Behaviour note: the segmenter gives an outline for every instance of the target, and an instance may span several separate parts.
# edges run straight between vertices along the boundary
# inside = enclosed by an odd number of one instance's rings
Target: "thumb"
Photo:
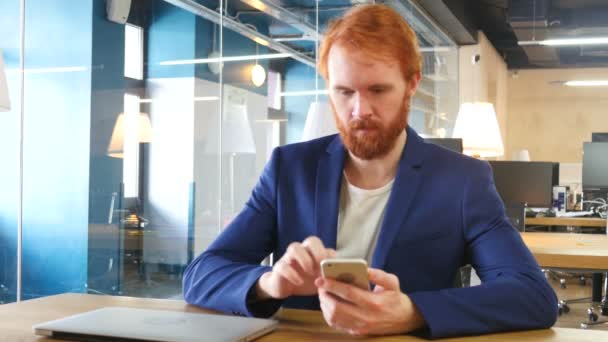
[[[381,270],[373,268],[368,268],[368,274],[371,282],[377,286],[375,287],[380,286],[382,290],[395,291],[400,291],[399,280],[394,274],[388,273]]]
[[[326,251],[327,257],[330,258],[335,258],[337,257],[337,253],[335,249],[329,248],[327,248]]]

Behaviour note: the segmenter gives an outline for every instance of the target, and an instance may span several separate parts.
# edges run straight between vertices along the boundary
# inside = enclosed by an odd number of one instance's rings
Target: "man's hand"
[[[285,253],[274,265],[272,271],[266,273],[261,276],[256,285],[256,294],[258,299],[271,299],[269,298],[282,299],[294,295],[313,295],[317,293],[317,288],[313,281],[320,276],[320,262],[325,259],[335,257],[335,250],[325,248],[321,240],[314,236],[310,236],[301,243],[295,242],[290,244]]]
[[[354,335],[383,335],[405,333],[424,327],[425,321],[409,297],[401,292],[398,279],[395,275],[376,269],[369,268],[368,273],[371,281],[376,285],[373,292],[363,290],[355,286],[330,279],[322,278],[316,279],[315,283],[318,287],[319,299],[324,318],[330,326]]]

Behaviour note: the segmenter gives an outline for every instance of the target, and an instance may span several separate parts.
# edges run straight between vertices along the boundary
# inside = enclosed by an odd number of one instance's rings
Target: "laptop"
[[[35,334],[59,339],[65,339],[85,341],[160,341],[175,342],[198,341],[250,341],[269,333],[277,328],[278,322],[274,320],[198,313],[192,313],[119,307],[104,308],[34,325],[33,329]]]

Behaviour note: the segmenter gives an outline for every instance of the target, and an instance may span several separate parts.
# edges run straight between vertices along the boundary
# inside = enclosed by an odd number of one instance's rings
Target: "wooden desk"
[[[574,226],[585,227],[606,228],[606,220],[601,218],[583,217],[537,217],[535,218],[525,218],[525,225],[544,226]]]
[[[181,301],[149,299],[126,297],[102,296],[79,294],[63,294],[23,302],[4,305],[0,305],[0,341],[54,341],[50,339],[39,338],[34,335],[31,328],[34,324],[107,306],[117,306],[195,312],[205,312],[204,310],[188,305]],[[370,339],[355,338],[337,332],[326,326],[319,312],[302,310],[282,310],[278,317],[281,322],[278,330],[259,339],[260,342],[307,341],[343,341],[362,340],[385,341],[428,341],[409,336],[395,336]],[[452,342],[513,341],[547,341],[556,342],[567,341],[594,342],[608,340],[608,332],[604,331],[580,330],[576,329],[554,328],[549,329],[448,339]]]
[[[525,243],[534,255],[537,261],[541,267],[554,268],[583,270],[598,271],[608,271],[608,237],[604,234],[588,234],[558,233],[530,232],[521,234]]]

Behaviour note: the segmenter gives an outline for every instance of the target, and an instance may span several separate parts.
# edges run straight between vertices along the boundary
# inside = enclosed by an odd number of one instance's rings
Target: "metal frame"
[[[24,74],[23,69],[24,71],[25,27],[25,0],[21,0],[20,7],[20,77],[20,86],[21,90],[20,99],[20,109],[19,113],[20,117],[19,122],[19,154],[18,191],[18,205],[17,228],[17,276],[16,301],[21,302],[22,282],[22,247],[23,225],[23,168],[24,146]]]
[[[318,33],[317,28],[309,23],[300,16],[274,3],[267,0],[242,0],[240,1],[274,18],[292,26],[302,32],[306,38],[313,40],[319,40],[324,39],[322,35]],[[316,7],[318,7],[318,2],[316,2]]]
[[[192,0],[164,0],[164,1],[189,12],[232,30],[244,36],[253,40],[258,43],[269,47],[280,52],[291,54],[293,58],[301,62],[314,68],[315,66],[315,61],[309,57],[298,51],[278,42],[267,36],[231,18],[199,4]]]

